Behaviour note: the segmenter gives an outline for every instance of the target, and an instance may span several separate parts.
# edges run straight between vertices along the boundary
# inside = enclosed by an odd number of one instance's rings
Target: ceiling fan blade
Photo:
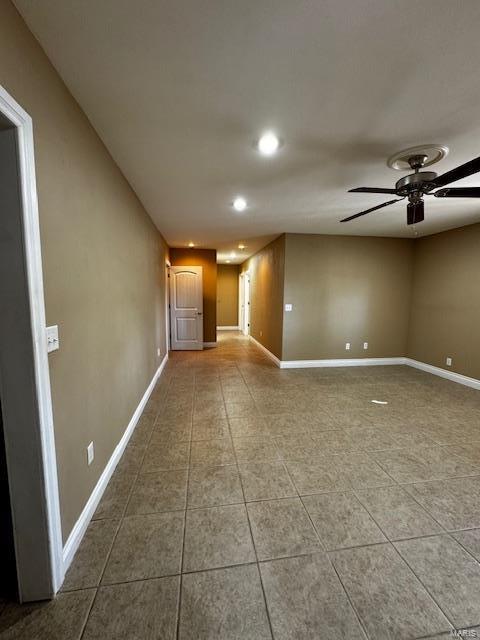
[[[480,197],[480,187],[474,187],[470,188],[447,188],[441,189],[432,194],[436,197],[443,198],[461,197],[466,198],[473,198]]]
[[[478,157],[460,166],[437,177],[432,181],[433,187],[441,187],[448,184],[469,176],[480,171],[480,157]]]
[[[401,199],[395,199],[381,204],[361,212],[353,215],[341,220],[340,222],[347,222],[359,217],[367,214],[381,208],[385,207],[394,203],[400,201],[404,198],[399,198]]]
[[[407,224],[410,225],[418,223],[424,221],[424,203],[422,199],[418,202],[414,203],[408,203],[407,208]]]
[[[395,189],[381,188],[360,187],[358,188],[351,189],[347,192],[358,193],[369,193],[390,194],[395,194],[397,193]]]

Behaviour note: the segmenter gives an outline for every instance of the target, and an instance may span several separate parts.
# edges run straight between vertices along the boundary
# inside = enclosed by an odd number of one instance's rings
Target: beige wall
[[[285,291],[284,302],[293,304],[293,311],[284,313],[283,360],[402,356],[406,354],[413,257],[413,241],[400,239],[319,235],[286,234]],[[345,342],[351,342],[351,351],[345,351]],[[369,342],[369,350],[363,351],[363,342]]]
[[[172,266],[202,266],[203,270],[203,300],[204,342],[215,342],[217,321],[216,316],[217,311],[216,307],[217,293],[217,265],[216,250],[189,248],[170,248],[170,259]]]
[[[408,348],[408,357],[475,378],[480,379],[480,223],[420,239],[415,242],[415,262]],[[452,367],[446,367],[446,356],[453,358]]]
[[[47,324],[59,324],[60,350],[50,355],[50,365],[63,532],[66,539],[121,437],[165,353],[164,269],[166,248],[160,235],[86,118],[14,8],[8,0],[0,0],[0,83],[33,118],[46,303]],[[95,460],[89,468],[86,463],[86,446],[93,440],[95,444]]]
[[[283,234],[241,265],[241,272],[249,271],[251,280],[250,299],[250,332],[253,337],[280,359],[282,355],[283,310],[283,300],[285,253],[285,237]]]
[[[218,265],[217,270],[217,326],[238,326],[238,312],[239,290],[239,265]]]

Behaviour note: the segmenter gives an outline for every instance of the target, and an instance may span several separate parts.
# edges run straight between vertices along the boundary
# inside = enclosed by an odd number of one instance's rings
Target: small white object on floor
[[[387,405],[389,403],[386,401],[373,400],[370,402],[377,404],[383,405]]]

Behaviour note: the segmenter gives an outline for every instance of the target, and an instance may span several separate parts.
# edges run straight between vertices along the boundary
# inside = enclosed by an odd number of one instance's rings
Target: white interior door
[[[203,280],[202,267],[196,266],[171,266],[170,271],[170,314],[171,350],[203,350]]]

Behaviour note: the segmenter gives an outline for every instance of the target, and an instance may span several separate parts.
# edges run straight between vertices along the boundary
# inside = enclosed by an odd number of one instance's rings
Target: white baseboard
[[[405,364],[415,368],[449,380],[475,389],[480,390],[480,380],[473,378],[447,370],[425,363],[408,358],[405,358]]]
[[[217,330],[226,331],[231,331],[229,330],[235,331],[239,331],[241,327],[237,326],[217,326]]]
[[[367,366],[405,365],[405,357],[391,357],[389,358],[363,358],[341,359],[306,360],[286,361],[280,361],[280,368],[284,369],[297,368],[315,368],[338,367]]]
[[[138,421],[158,379],[163,371],[168,359],[168,352],[160,364],[133,415],[121,439],[108,462],[86,504],[72,530],[63,548],[63,556],[64,572],[66,572],[82,540],[86,530],[94,514],[98,504],[119,461],[133,433]]]
[[[377,366],[400,365],[406,365],[475,389],[480,390],[480,380],[473,378],[405,357],[377,358],[335,359],[313,360],[307,360],[285,361],[281,360],[250,335],[250,340],[260,349],[281,369],[300,368],[348,367],[355,366]]]
[[[254,338],[250,335],[249,337],[252,342],[261,350],[265,353],[265,355],[271,359],[279,368],[283,368],[281,366],[281,360],[267,349],[267,348]]]
[[[334,367],[367,366],[401,365],[405,364],[406,358],[402,357],[380,358],[365,358],[343,359],[302,360],[287,361],[281,360],[254,338],[250,335],[250,340],[259,348],[281,369],[300,368],[317,368]]]

